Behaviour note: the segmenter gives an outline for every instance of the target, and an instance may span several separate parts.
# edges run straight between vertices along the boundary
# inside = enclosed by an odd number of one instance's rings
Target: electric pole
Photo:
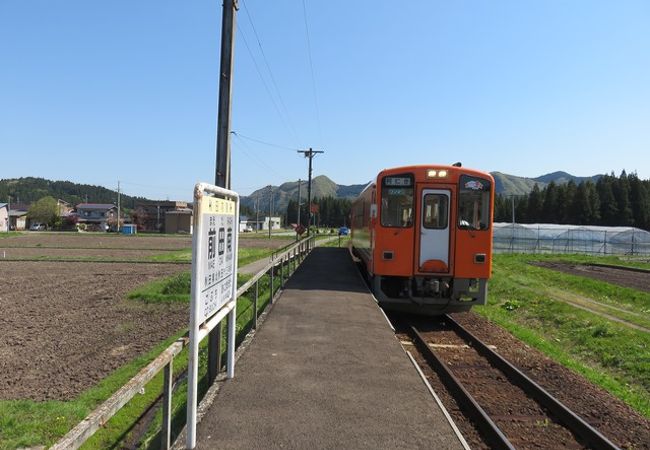
[[[120,221],[121,207],[120,186],[120,182],[118,179],[117,190],[117,231],[119,234],[120,230]]]
[[[312,212],[311,204],[312,178],[312,163],[313,157],[317,154],[321,154],[325,152],[323,151],[313,150],[311,147],[307,150],[298,150],[297,153],[303,153],[305,158],[309,158],[308,177],[308,213],[308,226],[307,228],[309,236],[311,233],[310,228],[311,224]]]
[[[255,233],[257,233],[259,228],[259,194],[257,194],[255,199],[256,217],[255,229]]]
[[[272,185],[269,185],[270,194],[269,195],[269,216],[268,224],[269,236],[269,240],[271,237],[271,226],[272,206],[272,196],[273,192],[272,189]]]
[[[232,84],[234,45],[235,18],[238,7],[238,0],[223,0],[219,81],[219,90],[217,132],[215,185],[229,189],[231,185],[230,170],[230,140]],[[208,339],[208,381],[210,385],[214,382],[221,367],[221,346],[222,326],[220,322],[210,333]],[[188,443],[192,443],[189,447],[194,448],[196,437],[188,435]]]
[[[301,217],[301,179],[299,179],[298,182],[298,199],[297,222],[297,226],[300,227],[301,223],[300,221]]]

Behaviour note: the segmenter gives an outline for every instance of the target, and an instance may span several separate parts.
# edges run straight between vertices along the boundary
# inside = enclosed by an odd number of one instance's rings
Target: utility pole
[[[301,179],[299,179],[298,182],[298,193],[297,222],[297,223],[298,228],[301,224]]]
[[[10,231],[11,225],[11,218],[10,214],[11,208],[11,197],[12,196],[8,195],[7,212],[7,233],[11,232]]]
[[[118,208],[117,215],[117,231],[119,234],[120,230],[120,225],[121,207],[120,186],[120,182],[118,179],[117,190],[117,210]]]
[[[255,229],[255,233],[257,233],[259,228],[259,194],[257,194],[255,199],[256,215]]]
[[[230,172],[231,161],[230,156],[230,141],[232,85],[234,47],[234,34],[236,19],[235,13],[238,9],[238,0],[223,0],[220,71],[217,135],[217,147],[215,181],[215,185],[229,189],[231,185]]]
[[[312,163],[313,157],[317,154],[321,154],[325,152],[323,151],[313,150],[311,147],[307,150],[298,150],[297,153],[303,153],[305,158],[309,158],[308,177],[308,213],[308,235],[311,234],[310,230],[312,214],[311,206],[312,180]]]
[[[231,163],[230,152],[230,140],[232,84],[234,45],[234,35],[236,15],[238,8],[238,0],[223,0],[221,39],[221,49],[219,79],[219,89],[216,158],[215,185],[229,189],[231,188],[230,167]],[[221,367],[221,347],[222,325],[220,322],[210,333],[208,339],[208,382],[210,386],[215,380]],[[195,445],[196,437],[188,435],[188,443],[192,449]]]
[[[268,222],[269,240],[271,237],[271,226],[272,206],[272,196],[273,192],[272,189],[272,185],[269,185],[270,194],[269,195],[269,218]]]

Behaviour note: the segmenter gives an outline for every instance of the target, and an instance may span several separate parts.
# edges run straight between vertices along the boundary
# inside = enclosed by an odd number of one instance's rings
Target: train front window
[[[414,202],[413,189],[414,183],[413,176],[409,174],[404,175],[390,176],[384,177],[382,181],[381,198],[381,225],[385,227],[400,227],[402,228],[411,227],[413,222],[413,206]]]
[[[460,177],[458,208],[458,224],[459,228],[475,230],[486,230],[489,228],[490,216],[490,199],[491,185],[490,181],[480,178],[464,175]]]

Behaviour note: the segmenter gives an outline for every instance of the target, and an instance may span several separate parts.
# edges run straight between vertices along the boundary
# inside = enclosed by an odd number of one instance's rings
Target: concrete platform
[[[316,248],[287,284],[284,292],[237,365],[235,378],[225,383],[198,428],[198,448],[260,449],[277,448],[307,449],[312,448],[360,449],[397,448],[462,449],[460,442],[424,385],[357,272],[346,249]]]

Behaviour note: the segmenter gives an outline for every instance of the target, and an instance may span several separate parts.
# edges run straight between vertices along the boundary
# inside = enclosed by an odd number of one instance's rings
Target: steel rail
[[[418,330],[413,326],[410,327],[415,344],[427,361],[434,369],[438,374],[445,385],[458,401],[461,407],[466,412],[489,443],[491,448],[512,450],[516,449],[499,428],[473,397],[439,357],[432,350]]]
[[[594,450],[621,450],[619,448],[593,427],[512,364],[496,352],[491,349],[464,327],[448,315],[445,315],[444,320],[448,323],[464,338],[471,343],[473,347],[495,367],[504,373],[511,382],[523,389],[525,393],[529,395],[542,406],[552,413],[559,421]]]

